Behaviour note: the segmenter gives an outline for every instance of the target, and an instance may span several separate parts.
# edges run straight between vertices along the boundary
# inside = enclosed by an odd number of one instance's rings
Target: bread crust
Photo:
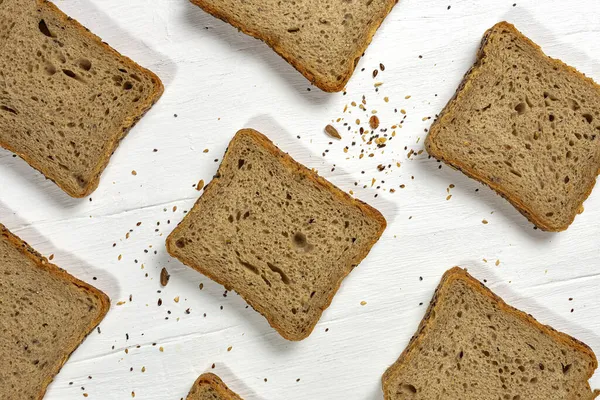
[[[559,60],[547,56],[538,45],[517,30],[515,26],[503,20],[491,28],[484,34],[480,48],[477,54],[477,60],[465,75],[455,94],[447,104],[431,127],[425,142],[425,148],[430,155],[439,160],[462,172],[466,175],[487,185],[508,201],[523,215],[536,226],[544,231],[557,232],[566,230],[572,223],[578,213],[572,215],[569,222],[563,225],[556,225],[546,219],[544,215],[538,215],[524,202],[520,199],[511,195],[502,189],[501,185],[492,181],[486,177],[479,174],[460,160],[452,158],[437,147],[436,140],[443,124],[452,117],[455,105],[460,99],[466,87],[470,86],[472,81],[480,72],[479,68],[486,57],[486,45],[489,37],[496,29],[505,29],[513,32],[531,45],[537,51],[540,56],[549,60],[559,68],[572,74],[578,79],[583,79],[590,83],[600,92],[600,86],[591,79],[572,67]],[[595,186],[596,180],[594,179],[586,190],[580,201],[580,210]],[[596,174],[600,174],[600,168]]]
[[[335,196],[342,202],[359,208],[362,213],[379,224],[378,231],[374,238],[365,245],[365,251],[356,258],[335,285],[329,296],[325,301],[319,312],[307,331],[303,334],[297,335],[291,335],[284,331],[282,327],[273,322],[267,311],[262,311],[262,307],[241,295],[247,303],[266,318],[270,325],[286,339],[292,341],[301,341],[311,334],[325,309],[329,307],[342,282],[352,270],[356,266],[367,256],[371,249],[381,236],[387,226],[386,220],[378,210],[359,200],[355,199],[314,172],[298,162],[275,146],[271,140],[261,133],[252,129],[241,129],[233,138],[226,153],[233,144],[244,136],[248,136],[257,142],[290,169],[310,180]],[[224,280],[201,265],[194,265],[191,261],[176,255],[175,239],[181,228],[181,221],[173,232],[168,236],[166,243],[167,250],[171,256],[179,259],[185,264],[200,272],[220,284],[225,286]],[[215,178],[206,186],[203,196],[211,196],[214,189],[219,181],[221,166]],[[199,205],[199,198],[193,207]]]
[[[244,400],[228,388],[226,384],[216,375],[211,373],[205,373],[200,376],[195,382],[192,387],[186,399],[187,400],[194,400],[193,397],[196,393],[200,386],[204,384],[211,386],[219,395],[223,400]]]
[[[281,45],[279,40],[259,32],[246,26],[241,22],[218,10],[206,0],[190,0],[190,2],[200,7],[205,11],[217,18],[221,19],[246,34],[264,42],[283,58],[305,77],[313,84],[325,92],[338,92],[343,90],[353,74],[358,62],[371,42],[376,32],[387,16],[399,0],[387,0],[387,7],[381,18],[373,23],[364,39],[363,43],[357,46],[353,56],[345,65],[345,70],[342,75],[342,80],[334,83],[328,81],[324,79],[320,79],[305,66],[301,60],[296,59],[293,55],[286,51],[285,46]]]
[[[526,323],[534,327],[541,332],[559,342],[580,352],[590,357],[592,367],[588,371],[588,381],[593,375],[595,370],[598,366],[598,362],[594,353],[586,344],[564,333],[560,332],[549,326],[540,323],[532,316],[507,304],[498,296],[489,289],[482,283],[470,275],[465,269],[458,267],[454,267],[446,272],[443,276],[435,292],[428,308],[416,332],[412,337],[408,345],[394,364],[387,369],[382,378],[382,384],[385,400],[394,400],[390,393],[393,388],[388,388],[388,384],[393,378],[406,364],[410,363],[413,352],[417,349],[425,336],[427,335],[429,327],[428,323],[441,295],[452,282],[456,280],[463,280],[471,287],[481,294],[489,298],[496,303],[499,310],[511,314]],[[600,391],[593,391],[591,400],[600,395]]]
[[[105,151],[97,165],[93,167],[92,179],[88,182],[87,186],[82,188],[73,188],[68,185],[53,178],[49,177],[49,171],[41,164],[32,159],[26,154],[17,151],[11,146],[0,139],[0,146],[12,152],[20,157],[32,167],[40,172],[53,182],[69,195],[75,198],[83,198],[95,191],[99,184],[100,176],[108,164],[110,158],[118,146],[121,140],[126,136],[129,131],[145,114],[158,100],[164,92],[164,87],[159,77],[151,71],[142,67],[127,57],[122,55],[74,19],[63,13],[58,7],[48,0],[36,0],[39,7],[47,7],[60,18],[63,23],[72,25],[80,32],[82,36],[87,36],[99,44],[106,50],[122,58],[129,67],[138,71],[143,75],[150,76],[155,85],[153,91],[150,96],[140,103],[135,114],[126,117],[121,126],[117,127],[118,131],[116,135],[113,133],[112,138],[107,146]]]
[[[104,318],[110,307],[110,300],[107,295],[91,285],[76,278],[57,266],[51,263],[43,256],[18,237],[10,232],[4,225],[0,224],[0,235],[2,239],[7,241],[24,255],[34,262],[42,270],[47,271],[58,278],[69,282],[81,289],[93,295],[98,301],[98,314],[88,327],[71,341],[65,348],[64,356],[59,362],[54,370],[46,378],[42,384],[42,391],[37,395],[37,400],[42,400],[44,396],[48,386],[59,372],[70,356],[84,340],[96,327]]]

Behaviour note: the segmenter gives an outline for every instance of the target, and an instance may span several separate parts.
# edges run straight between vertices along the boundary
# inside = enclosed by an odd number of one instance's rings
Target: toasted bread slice
[[[105,294],[84,282],[75,278],[51,263],[0,224],[0,310],[0,359],[2,363],[0,370],[0,399],[41,400],[44,396],[47,387],[71,354],[106,315],[110,305],[109,299]]]
[[[374,0],[349,2],[336,0],[310,0],[292,3],[275,0],[252,0],[248,1],[224,0],[190,0],[209,13],[229,23],[243,32],[263,41],[320,89],[329,92],[337,92],[342,90],[352,75],[356,65],[368,46],[377,30],[398,0]]]
[[[441,399],[486,400],[508,399],[535,400],[557,399],[566,400],[590,400],[596,397],[600,392],[592,392],[588,382],[598,365],[595,355],[589,347],[573,338],[539,323],[531,316],[511,307],[462,269],[457,267],[446,272],[437,289],[427,312],[416,333],[396,363],[387,370],[383,377],[384,396],[386,400],[422,400]]]
[[[513,204],[520,212],[541,229],[549,231],[565,231],[582,209],[582,205],[594,186],[600,165],[600,87],[581,73],[559,61],[546,56],[540,48],[510,24],[503,22],[496,25],[485,34],[475,65],[467,74],[455,95],[432,126],[426,142],[426,149],[430,154],[489,186]]]
[[[231,142],[216,176],[192,209],[167,239],[167,249],[171,255],[226,287],[239,293],[252,307],[265,316],[271,325],[287,340],[302,340],[311,333],[323,312],[330,304],[342,281],[368,253],[385,229],[386,221],[377,210],[349,196],[281,151],[268,139],[257,131],[246,129],[238,132]]]
[[[0,145],[18,155],[73,197],[83,197],[94,191],[99,183],[99,177],[119,143],[129,130],[158,99],[163,91],[162,83],[156,75],[118,53],[74,20],[64,14],[51,3],[43,0],[5,0],[0,3],[0,115]]]
[[[187,397],[186,400],[242,400],[239,396],[230,390],[219,377],[211,373],[205,373],[198,378],[194,384]]]

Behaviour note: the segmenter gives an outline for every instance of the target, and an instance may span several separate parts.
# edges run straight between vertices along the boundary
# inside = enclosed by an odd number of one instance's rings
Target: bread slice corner
[[[429,154],[490,187],[497,192],[540,229],[554,232],[566,230],[583,208],[583,203],[593,190],[600,167],[600,87],[590,78],[560,61],[546,56],[538,46],[509,23],[504,21],[497,24],[485,33],[474,65],[467,73],[454,95],[431,127],[425,146]]]
[[[591,400],[600,395],[600,391],[591,391],[589,381],[598,365],[595,354],[587,345],[568,335],[540,323],[530,315],[511,307],[463,269],[455,266],[445,273],[415,334],[398,359],[383,375],[382,382],[385,400],[425,400],[433,398],[460,398],[464,400],[491,400],[499,398],[541,400],[550,398]]]
[[[344,278],[365,258],[386,228],[385,218],[374,208],[351,197],[277,148],[266,136],[252,129],[243,129],[238,132],[230,143],[216,175],[192,209],[169,236],[166,243],[169,254],[215,281],[236,292],[268,320],[270,325],[288,340],[298,341],[308,337],[315,327],[323,312],[331,303]]]
[[[243,400],[239,396],[229,389],[221,379],[217,375],[210,373],[204,373],[195,382],[188,395],[186,400]]]

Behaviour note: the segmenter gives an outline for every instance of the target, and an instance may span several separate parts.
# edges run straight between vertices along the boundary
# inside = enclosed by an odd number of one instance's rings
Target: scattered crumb
[[[160,282],[163,287],[167,285],[169,281],[170,277],[167,270],[163,267],[161,271],[160,278]]]
[[[483,219],[482,222],[484,224],[488,224],[488,221],[485,219]]]
[[[364,306],[368,303],[365,301],[361,301],[360,305],[361,303],[361,306]]]
[[[331,125],[327,125],[325,128],[325,132],[331,137],[338,139],[340,139],[342,138],[337,129]]]
[[[204,187],[204,180],[201,179],[198,183],[197,182],[196,189],[197,191],[201,191]]]

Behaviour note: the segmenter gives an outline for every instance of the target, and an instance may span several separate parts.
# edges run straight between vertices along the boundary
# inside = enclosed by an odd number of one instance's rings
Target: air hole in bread
[[[177,243],[175,243],[178,248],[184,248],[185,246],[185,240],[182,238],[179,239],[175,242]]]
[[[526,110],[527,107],[525,103],[519,103],[515,108],[515,112],[516,110],[519,115],[525,114]]]
[[[583,114],[583,116],[587,122],[587,123],[591,124],[592,123],[594,118],[593,117],[591,114]]]
[[[410,384],[402,384],[401,386],[402,390],[406,393],[413,394],[417,393],[417,391],[416,387]]]
[[[16,110],[7,106],[2,105],[1,107],[0,105],[0,110],[5,111],[16,115],[19,113]]]
[[[123,88],[125,90],[131,90],[133,88],[133,84],[130,82],[128,81],[124,83]]]
[[[296,27],[292,28],[290,28],[286,31],[289,33],[295,33],[299,32],[300,28]]]
[[[245,160],[241,159],[239,159],[238,162],[238,169],[241,169],[243,166],[245,162]]]
[[[55,74],[56,72],[56,68],[51,63],[47,63],[44,69],[47,75],[51,76]]]
[[[280,275],[282,282],[287,285],[290,284],[290,281],[286,274],[279,268],[272,264],[268,262],[267,261],[267,266],[268,266],[270,270]]]
[[[84,70],[87,71],[88,71],[91,69],[92,65],[91,61],[86,59],[80,59],[78,62],[79,67]]]
[[[259,274],[259,269],[253,265],[238,258],[239,263],[245,268],[249,271],[257,275]]]
[[[38,25],[40,32],[44,34],[45,36],[53,38],[56,37],[56,36],[52,34],[44,20],[42,18],[39,23]]]

